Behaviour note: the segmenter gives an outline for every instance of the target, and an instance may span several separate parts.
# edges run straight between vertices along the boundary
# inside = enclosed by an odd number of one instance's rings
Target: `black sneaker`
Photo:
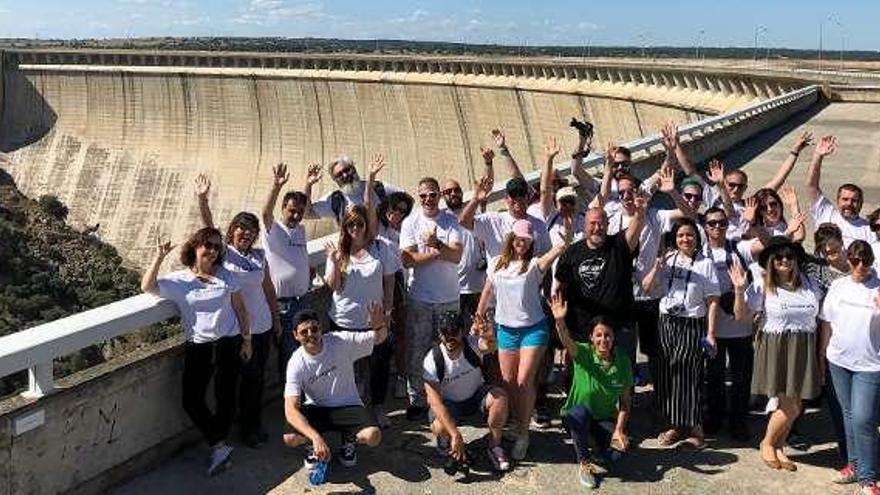
[[[551,427],[551,417],[549,412],[546,407],[541,407],[536,409],[534,417],[532,419],[531,424],[536,428],[541,429],[545,429]]]
[[[409,421],[416,421],[421,422],[427,419],[428,408],[424,407],[418,406],[413,405],[408,407],[406,411],[406,419]]]
[[[344,439],[339,456],[339,460],[340,464],[346,467],[355,467],[357,464],[357,449],[356,438],[352,436]]]

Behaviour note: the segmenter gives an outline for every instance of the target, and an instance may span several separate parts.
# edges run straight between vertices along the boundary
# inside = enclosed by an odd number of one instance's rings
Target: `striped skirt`
[[[706,336],[706,318],[690,318],[661,314],[658,331],[659,345],[657,363],[658,375],[655,379],[657,399],[661,412],[673,427],[692,428],[702,423],[704,356],[700,340]]]

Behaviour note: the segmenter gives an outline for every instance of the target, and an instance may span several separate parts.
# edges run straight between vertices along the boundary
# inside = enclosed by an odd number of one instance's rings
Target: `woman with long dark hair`
[[[659,303],[660,317],[658,332],[659,346],[656,383],[658,403],[670,427],[658,436],[661,445],[668,446],[683,440],[699,449],[705,444],[702,422],[704,356],[713,356],[716,349],[716,328],[718,319],[720,288],[714,262],[702,254],[700,236],[696,223],[687,217],[675,221],[671,233],[674,249],[658,257],[653,268],[646,275],[642,282],[644,291],[650,292],[658,282],[666,290]]]
[[[276,292],[270,276],[265,250],[253,246],[260,233],[259,221],[256,215],[249,212],[239,212],[230,221],[226,230],[224,255],[222,265],[235,279],[250,317],[253,355],[241,368],[241,386],[239,390],[239,419],[243,442],[250,447],[257,448],[269,439],[262,424],[263,393],[265,386],[265,368],[272,339],[279,336],[281,329]],[[205,174],[200,174],[195,180],[195,189],[198,199],[201,219],[205,227],[214,227],[208,196],[212,184]]]
[[[516,440],[511,452],[511,457],[516,460],[524,460],[529,444],[528,428],[535,400],[535,377],[549,339],[549,330],[541,300],[541,284],[545,273],[551,268],[553,263],[565,250],[571,241],[571,228],[567,229],[568,236],[540,258],[534,256],[534,237],[531,223],[527,220],[518,220],[513,223],[512,230],[507,236],[500,255],[489,261],[486,280],[477,309],[476,319],[485,319],[492,299],[496,300],[495,317],[499,358],[503,384],[510,399],[512,415],[517,421]]]
[[[764,227],[771,236],[784,235],[797,242],[803,242],[806,233],[804,223],[807,217],[806,212],[801,212],[795,191],[790,187],[784,187],[778,192],[771,188],[764,188],[757,191],[754,196],[755,200],[754,218],[750,220],[753,225]],[[786,221],[784,213],[787,206],[792,216],[792,221]]]
[[[179,311],[186,341],[185,348],[183,378],[183,407],[212,449],[208,474],[216,474],[227,465],[232,449],[225,441],[231,426],[235,409],[235,395],[240,363],[249,361],[252,352],[249,319],[243,297],[233,275],[223,267],[223,244],[220,232],[213,228],[202,228],[191,236],[181,248],[180,261],[187,268],[157,277],[160,266],[173,247],[170,242],[157,241],[157,254],[141,281],[141,290],[174,301]],[[208,409],[204,395],[213,376],[215,387],[215,413]]]
[[[753,313],[761,314],[761,324],[756,340],[751,393],[778,398],[778,407],[770,416],[765,435],[760,444],[760,456],[769,468],[795,471],[798,467],[783,453],[783,447],[794,421],[802,411],[802,400],[817,398],[820,390],[820,362],[817,350],[817,320],[822,298],[821,289],[804,275],[802,267],[804,252],[800,245],[783,236],[777,236],[770,239],[759,257],[759,263],[765,274],[748,284],[743,268],[737,264],[730,268],[730,277],[735,289],[734,315],[741,321]]]

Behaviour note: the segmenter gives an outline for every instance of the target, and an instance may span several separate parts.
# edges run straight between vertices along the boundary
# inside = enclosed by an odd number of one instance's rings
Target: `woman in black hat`
[[[734,314],[737,319],[746,319],[750,313],[761,313],[761,327],[756,339],[752,393],[778,398],[779,406],[770,416],[765,435],[760,445],[760,455],[765,464],[773,469],[797,470],[796,465],[783,453],[783,446],[794,421],[802,410],[802,400],[816,398],[819,394],[821,384],[817,348],[817,318],[820,309],[821,289],[804,275],[801,266],[804,256],[803,247],[784,236],[777,236],[770,239],[759,258],[759,263],[765,274],[748,284],[743,268],[738,263],[731,267],[730,274],[735,290]]]

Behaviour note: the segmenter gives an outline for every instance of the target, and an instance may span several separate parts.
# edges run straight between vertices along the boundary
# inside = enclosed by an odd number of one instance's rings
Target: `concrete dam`
[[[195,174],[205,172],[213,179],[212,206],[221,224],[238,210],[259,211],[270,182],[272,165],[285,161],[292,169],[291,187],[301,187],[307,163],[325,163],[343,152],[362,164],[371,153],[383,152],[390,162],[381,179],[412,189],[421,176],[455,177],[472,184],[483,167],[478,148],[490,144],[489,130],[502,127],[513,154],[527,171],[541,161],[544,136],[557,135],[568,151],[577,138],[567,124],[572,115],[596,124],[595,147],[650,136],[668,119],[683,125],[806,85],[783,77],[745,78],[736,73],[687,71],[658,67],[597,67],[571,63],[383,57],[276,55],[101,52],[8,51],[4,55],[0,151],[6,154],[5,165],[26,195],[56,194],[70,209],[69,221],[78,228],[100,224],[99,236],[115,246],[136,267],[150,259],[156,234],[182,241],[198,224],[197,208],[191,186]],[[329,223],[309,223],[312,237],[329,232]],[[334,185],[326,173],[314,192],[321,195]],[[498,179],[506,173],[498,167]]]

